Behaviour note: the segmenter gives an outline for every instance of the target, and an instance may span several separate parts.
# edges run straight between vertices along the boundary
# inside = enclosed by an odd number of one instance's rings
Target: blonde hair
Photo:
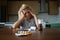
[[[32,10],[32,9],[29,5],[25,4],[22,4],[22,5],[19,10],[18,12],[18,16],[20,19],[21,15],[21,12],[26,9],[30,10],[31,12]]]

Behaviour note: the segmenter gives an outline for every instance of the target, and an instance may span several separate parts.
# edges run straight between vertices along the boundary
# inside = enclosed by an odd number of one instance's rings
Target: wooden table
[[[16,36],[15,35],[11,29],[7,28],[0,28],[0,40],[60,40],[60,28],[47,28],[42,31],[36,31],[34,32],[30,35],[18,37]]]

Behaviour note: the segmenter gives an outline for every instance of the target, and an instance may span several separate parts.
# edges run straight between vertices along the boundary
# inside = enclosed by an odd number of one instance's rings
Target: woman
[[[27,6],[29,5],[23,4],[22,5],[18,12],[18,17],[19,17],[17,21],[15,22],[13,26],[14,30],[18,30],[21,25],[23,30],[24,29],[27,28],[27,29],[31,27],[29,26],[34,26],[38,27],[38,22],[37,18],[35,14],[33,14],[31,7]]]

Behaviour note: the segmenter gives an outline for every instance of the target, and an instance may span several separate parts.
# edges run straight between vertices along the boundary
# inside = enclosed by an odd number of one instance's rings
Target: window
[[[48,13],[48,2],[45,0],[41,0],[39,1],[40,5],[40,12],[43,13]]]

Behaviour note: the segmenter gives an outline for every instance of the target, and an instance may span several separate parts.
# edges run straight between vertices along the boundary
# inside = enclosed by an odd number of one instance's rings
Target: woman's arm
[[[22,23],[24,19],[24,14],[22,12],[21,14],[19,13],[17,14],[22,16],[19,16],[18,20],[13,24],[13,29],[15,30],[19,28],[19,27]]]
[[[37,27],[38,29],[38,19],[36,15],[34,14],[33,14],[35,21]]]
[[[23,18],[21,19],[16,21],[13,25],[13,30],[19,30],[19,26],[22,24],[23,20]]]

